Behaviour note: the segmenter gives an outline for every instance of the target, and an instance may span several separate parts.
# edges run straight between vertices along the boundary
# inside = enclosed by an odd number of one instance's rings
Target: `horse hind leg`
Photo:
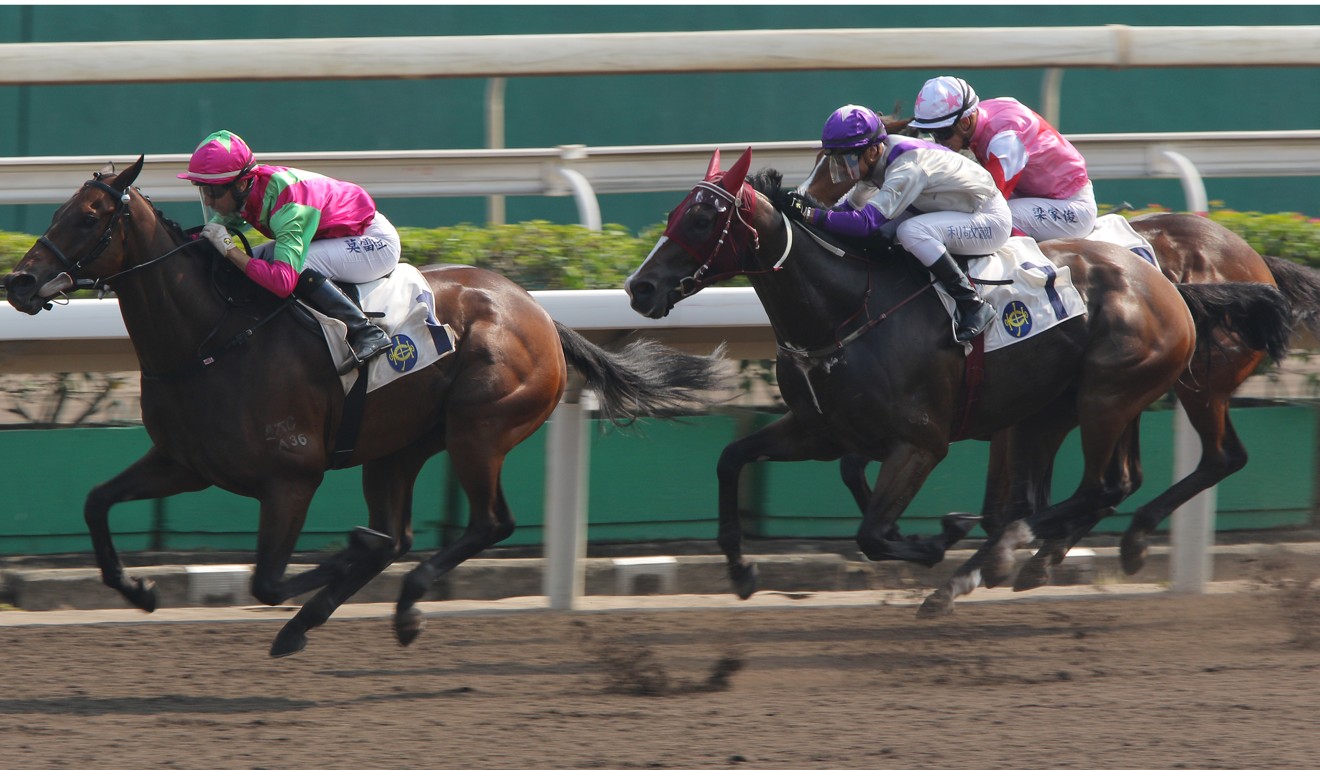
[[[451,443],[450,452],[454,471],[469,500],[470,517],[467,529],[455,541],[419,563],[403,580],[394,619],[396,637],[401,645],[407,646],[415,640],[424,627],[424,619],[420,610],[415,606],[437,580],[468,559],[510,536],[516,526],[499,481],[506,453],[487,448],[470,434]]]
[[[87,496],[84,507],[84,515],[104,585],[119,591],[131,605],[152,613],[159,604],[154,582],[148,579],[127,577],[114,545],[108,522],[110,508],[117,503],[132,500],[155,499],[185,492],[202,490],[212,485],[193,471],[177,464],[153,447],[142,458],[110,480],[94,488]]]
[[[1115,506],[1135,493],[1142,486],[1143,474],[1140,458],[1140,416],[1129,425],[1119,440],[1104,476],[1103,506],[1088,516],[1084,516],[1071,523],[1069,535],[1049,539],[1019,570],[1013,585],[1013,591],[1031,590],[1049,584],[1053,568],[1061,564],[1071,549],[1102,520],[1115,513]]]
[[[1144,566],[1148,549],[1147,536],[1176,509],[1203,491],[1217,484],[1246,465],[1247,453],[1231,422],[1228,412],[1228,396],[1212,398],[1208,401],[1186,397],[1180,390],[1179,396],[1190,423],[1200,436],[1202,452],[1198,465],[1190,474],[1138,509],[1123,536],[1120,545],[1121,564],[1126,574],[1135,574]]]

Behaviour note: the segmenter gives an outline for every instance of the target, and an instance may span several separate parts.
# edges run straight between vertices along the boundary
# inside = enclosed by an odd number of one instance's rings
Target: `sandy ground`
[[[265,654],[279,623],[225,618],[176,623],[0,626],[5,675],[0,698],[0,767],[13,768],[579,768],[1136,768],[1306,768],[1320,766],[1320,589],[1294,577],[1277,577],[1225,593],[1187,598],[1156,592],[965,603],[948,619],[917,621],[910,601],[877,595],[844,605],[762,596],[736,606],[559,613],[541,610],[439,614],[410,649],[397,646],[383,617],[335,617],[296,657],[272,660]]]

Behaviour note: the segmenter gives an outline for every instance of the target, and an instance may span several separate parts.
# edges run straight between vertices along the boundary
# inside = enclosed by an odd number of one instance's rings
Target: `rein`
[[[873,274],[868,270],[867,285],[862,298],[860,308],[847,318],[836,328],[834,342],[824,346],[808,349],[798,348],[783,344],[777,345],[780,351],[801,359],[817,358],[833,354],[864,335],[896,313],[919,296],[933,287],[934,281],[926,283],[891,307],[881,312],[876,317],[870,317],[869,302],[873,289]],[[798,225],[823,248],[838,257],[863,261],[869,261],[849,253],[827,242],[803,225]],[[865,316],[866,320],[863,324],[845,335],[840,336],[841,332],[860,316]],[[787,228],[789,220],[785,215],[784,219]],[[791,227],[789,227],[790,236],[789,245],[791,246]]]

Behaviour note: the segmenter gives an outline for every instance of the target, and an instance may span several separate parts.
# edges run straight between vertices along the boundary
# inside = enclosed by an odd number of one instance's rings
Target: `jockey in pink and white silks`
[[[927,81],[918,94],[910,127],[931,132],[935,141],[954,150],[968,149],[991,174],[1012,212],[1014,228],[1038,241],[1064,237],[1086,237],[1094,228],[1098,210],[1084,157],[1047,121],[1015,99],[1006,97],[980,101],[971,86],[958,77],[942,76]]]
[[[249,147],[238,135],[222,130],[205,137],[191,156],[187,173],[177,175],[197,185],[207,221],[202,234],[251,280],[279,297],[296,295],[320,311],[347,324],[348,342],[359,365],[393,347],[390,338],[331,282],[364,283],[386,276],[397,266],[402,251],[399,236],[393,225],[378,211],[371,196],[358,185],[298,169],[257,164]],[[227,229],[239,231],[249,225],[272,240],[255,248],[251,257],[234,246]]]
[[[1005,245],[1011,233],[1011,214],[989,173],[970,159],[937,144],[917,139],[887,135],[880,117],[866,107],[847,105],[829,116],[821,135],[833,182],[855,181],[856,185],[831,209],[814,208],[802,197],[792,198],[797,217],[831,232],[860,237],[884,235],[896,240],[936,277],[957,303],[957,340],[968,341],[980,334],[994,319],[996,311],[977,294],[952,255],[988,255]]]

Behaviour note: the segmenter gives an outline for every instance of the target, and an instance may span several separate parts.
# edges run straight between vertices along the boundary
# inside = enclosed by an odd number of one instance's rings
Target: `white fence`
[[[487,77],[740,71],[1016,68],[1069,67],[1320,66],[1320,26],[1131,26],[1072,27],[746,30],[740,31],[580,34],[507,36],[392,37],[26,43],[0,45],[0,85],[130,82],[138,83],[318,79]]]
[[[591,147],[576,145],[547,148],[487,150],[272,153],[261,157],[266,162],[303,168],[359,183],[377,197],[423,197],[513,195],[575,196],[582,225],[600,227],[598,194],[685,191],[698,181],[716,147],[729,154],[753,147],[753,168],[777,167],[790,182],[805,178],[811,169],[818,143],[798,141],[647,146]],[[1320,175],[1320,130],[1255,132],[1191,132],[1131,134],[1074,134],[1067,137],[1085,156],[1094,179],[1180,179],[1189,211],[1204,211],[1207,203],[1202,177],[1267,177]],[[111,160],[120,167],[137,159],[133,156],[34,157],[0,157],[0,204],[61,204],[95,171]],[[156,201],[195,201],[195,189],[174,176],[186,169],[187,154],[157,154],[148,156],[137,185]]]

